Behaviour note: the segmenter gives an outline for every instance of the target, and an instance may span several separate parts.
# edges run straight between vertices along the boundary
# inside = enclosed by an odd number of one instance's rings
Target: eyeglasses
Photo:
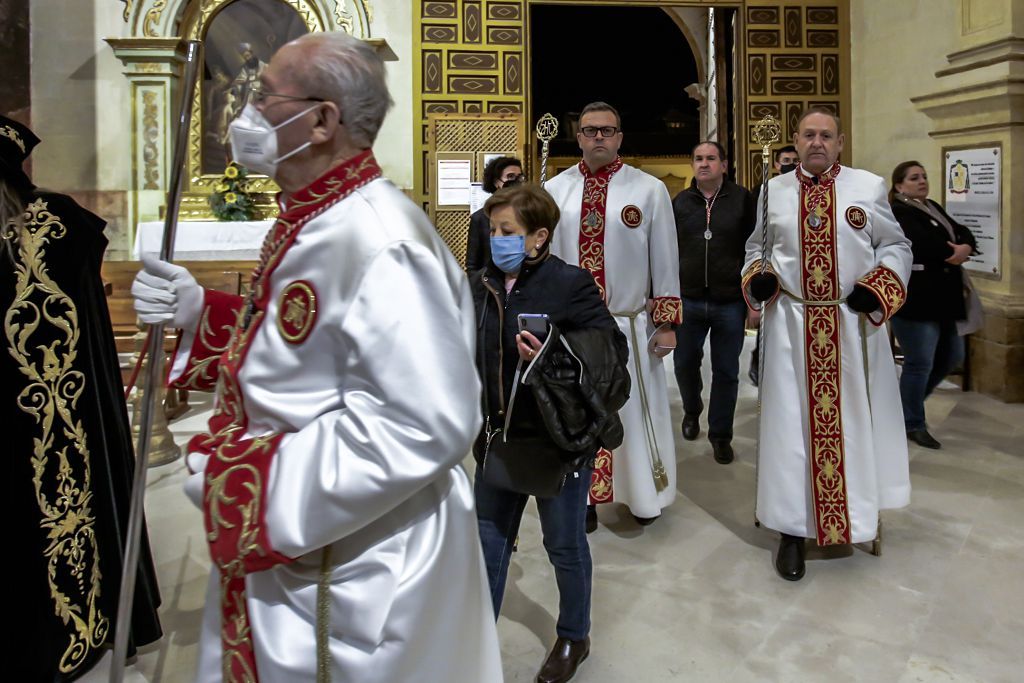
[[[305,101],[324,102],[324,98],[314,97],[295,96],[270,92],[265,91],[258,87],[253,87],[251,91],[253,95],[253,104],[261,104],[265,102],[267,97],[276,97],[284,99],[299,101]]]
[[[516,175],[511,175],[504,177],[500,179],[504,186],[512,185],[520,183],[525,182],[525,175],[521,174]]]
[[[607,126],[599,127],[587,126],[580,129],[583,135],[588,138],[592,138],[596,137],[599,131],[603,138],[609,138],[616,134],[619,130],[619,128],[614,126]]]

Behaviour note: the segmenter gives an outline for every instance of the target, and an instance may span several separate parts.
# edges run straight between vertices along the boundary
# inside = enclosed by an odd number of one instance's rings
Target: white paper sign
[[[482,208],[484,204],[491,195],[483,190],[483,183],[475,182],[470,184],[470,192],[469,211],[472,214]]]
[[[437,206],[466,205],[470,203],[470,185],[472,178],[472,160],[450,159],[437,159]]]
[[[945,152],[943,172],[947,214],[972,231],[977,243],[978,254],[972,255],[970,260],[964,263],[962,267],[975,271],[998,275],[1000,263],[1001,197],[1001,150],[997,147],[981,148]]]

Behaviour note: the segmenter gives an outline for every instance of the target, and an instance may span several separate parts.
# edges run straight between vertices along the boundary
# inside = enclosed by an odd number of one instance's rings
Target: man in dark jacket
[[[705,339],[711,334],[712,382],[708,420],[709,436],[717,463],[726,464],[733,460],[732,439],[734,414],[738,388],[739,358],[742,348],[747,310],[740,288],[740,274],[744,258],[745,243],[755,224],[755,208],[749,191],[725,178],[727,167],[724,150],[718,142],[704,141],[692,149],[694,178],[689,188],[679,193],[673,202],[679,248],[680,291],[683,302],[683,323],[676,329],[677,345],[674,355],[674,369],[684,408],[682,435],[686,440],[695,440],[699,433],[699,417],[703,409],[701,368]]]

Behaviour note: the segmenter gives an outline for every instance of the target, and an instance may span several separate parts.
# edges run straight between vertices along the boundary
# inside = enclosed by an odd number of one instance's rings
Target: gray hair
[[[337,105],[341,113],[341,119],[354,143],[363,148],[372,147],[388,110],[393,103],[387,88],[385,65],[373,46],[342,31],[322,33],[312,33],[297,39],[295,43],[312,47],[314,54],[304,69],[293,74],[294,80],[305,88],[310,96],[318,96]]]

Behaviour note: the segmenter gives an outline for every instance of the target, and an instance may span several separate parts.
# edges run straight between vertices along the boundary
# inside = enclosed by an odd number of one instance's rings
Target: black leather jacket
[[[515,342],[518,313],[547,314],[552,325],[545,348],[532,363],[523,365],[508,434],[511,440],[518,434],[552,433],[548,425],[556,426],[554,442],[565,451],[564,459],[578,467],[594,456],[601,435],[614,440],[613,420],[608,416],[616,412],[628,396],[628,344],[602,300],[590,273],[568,264],[544,251],[537,259],[526,261],[512,290],[506,295],[504,274],[491,263],[470,277],[477,318],[477,363],[484,390],[484,415],[492,427],[503,425],[520,361]],[[482,432],[473,450],[479,463],[485,436]],[[579,360],[571,359],[560,339],[566,339]],[[625,387],[614,369],[618,366],[626,376]],[[529,383],[523,383],[522,374],[528,371]],[[580,362],[586,370],[578,372]]]

